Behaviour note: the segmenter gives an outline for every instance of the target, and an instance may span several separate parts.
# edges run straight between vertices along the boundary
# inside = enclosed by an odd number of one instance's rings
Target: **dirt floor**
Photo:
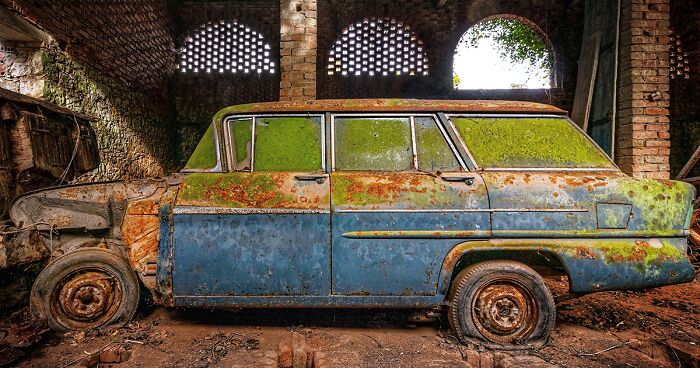
[[[552,367],[698,367],[700,355],[700,280],[692,283],[642,291],[598,293],[558,303],[558,324],[550,341],[545,347],[532,351],[494,352],[475,346],[461,346],[451,335],[443,316],[434,322],[415,322],[412,311],[398,310],[250,310],[236,311],[174,310],[144,306],[133,323],[122,329],[63,334],[45,333],[39,343],[26,348],[27,356],[9,366],[25,367],[192,367],[276,367],[280,366],[335,367]],[[548,281],[555,294],[562,294],[566,287],[564,282]]]

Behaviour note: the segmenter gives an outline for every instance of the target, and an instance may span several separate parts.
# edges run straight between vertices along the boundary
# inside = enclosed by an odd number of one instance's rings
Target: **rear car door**
[[[468,172],[444,134],[444,128],[433,115],[348,115],[341,114],[332,116],[333,171],[331,175],[332,197],[332,291],[335,296],[432,296],[437,294],[438,278],[443,260],[452,247],[465,239],[488,237],[490,229],[486,188],[479,174]]]
[[[221,137],[225,144],[228,172],[189,173],[182,184],[173,213],[173,293],[177,305],[221,303],[222,297],[324,295],[330,295],[330,184],[325,171],[325,131],[323,115],[270,115],[266,116],[232,117],[225,120]]]
[[[463,140],[482,175],[488,189],[492,212],[493,236],[507,238],[530,237],[584,237],[606,232],[610,229],[626,229],[631,213],[631,206],[620,198],[611,198],[608,186],[623,175],[596,145],[564,116],[518,116],[494,115],[490,116],[451,116],[450,120]]]

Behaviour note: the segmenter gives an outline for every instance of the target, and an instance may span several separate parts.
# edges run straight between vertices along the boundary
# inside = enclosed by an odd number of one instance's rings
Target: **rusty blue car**
[[[256,103],[225,108],[216,115],[182,172],[165,178],[74,185],[25,194],[14,202],[10,216],[17,227],[31,227],[52,250],[51,258],[32,288],[31,303],[33,314],[46,318],[52,328],[63,331],[124,324],[135,315],[140,289],[146,288],[155,302],[169,307],[246,308],[323,308],[340,307],[443,309],[460,341],[476,340],[499,347],[531,346],[546,341],[555,324],[555,302],[543,276],[565,275],[572,295],[601,291],[646,288],[691,281],[695,275],[686,254],[688,230],[695,189],[684,182],[632,178],[619,170],[606,154],[557,107],[524,102],[397,100],[393,99]]]

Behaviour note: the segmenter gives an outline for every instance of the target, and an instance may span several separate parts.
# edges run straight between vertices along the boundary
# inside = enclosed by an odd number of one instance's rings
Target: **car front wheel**
[[[448,315],[451,326],[461,342],[465,343],[472,339],[477,339],[495,347],[506,348],[530,347],[545,344],[554,327],[556,311],[553,297],[543,280],[534,270],[524,264],[512,261],[486,261],[468,267],[461,271],[454,280],[449,295],[450,304]]]
[[[42,271],[33,285],[30,302],[32,312],[36,317],[46,318],[50,328],[58,331],[83,330],[108,326],[118,327],[127,323],[134,315],[137,309],[139,298],[139,283],[136,275],[126,260],[112,251],[96,248],[84,248],[63,255],[51,263]]]

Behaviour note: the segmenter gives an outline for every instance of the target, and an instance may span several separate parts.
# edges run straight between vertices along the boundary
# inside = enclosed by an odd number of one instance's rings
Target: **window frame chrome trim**
[[[239,120],[250,119],[252,124],[254,124],[254,115],[232,115],[227,117],[223,120],[224,128],[224,138],[226,146],[225,150],[227,158],[227,163],[228,167],[226,172],[252,172],[252,157],[254,152],[253,149],[253,141],[251,141],[251,170],[235,170],[235,165],[232,159],[234,155],[232,149],[234,148],[235,142],[233,142],[232,136],[230,130],[230,122],[233,120]],[[251,125],[251,130],[253,129]]]
[[[468,166],[463,162],[464,161],[444,129],[437,114],[438,113],[410,113],[412,112],[380,113],[363,112],[361,113],[331,113],[330,122],[330,139],[331,165],[330,172],[338,171],[336,165],[335,142],[335,121],[336,117],[342,118],[345,117],[385,117],[408,118],[411,130],[411,139],[413,155],[413,166],[412,171],[398,170],[400,171],[390,171],[395,173],[404,172],[421,172],[418,166],[418,158],[417,141],[415,129],[415,117],[427,117],[432,118],[444,140],[457,160],[460,167],[464,172],[469,172]],[[344,172],[380,172],[377,170],[341,170]]]
[[[281,113],[266,113],[264,114],[240,115],[233,115],[227,116],[224,120],[224,129],[226,144],[227,163],[229,161],[229,167],[227,172],[255,172],[254,168],[255,146],[255,128],[258,118],[275,117],[320,117],[320,123],[321,158],[321,164],[320,171],[326,172],[326,153],[327,147],[326,140],[325,113],[293,113],[289,114]],[[234,165],[230,162],[232,155],[231,149],[233,148],[232,140],[230,132],[229,123],[232,120],[241,120],[244,119],[252,119],[251,136],[251,155],[250,170],[243,170],[237,171],[232,169]]]

